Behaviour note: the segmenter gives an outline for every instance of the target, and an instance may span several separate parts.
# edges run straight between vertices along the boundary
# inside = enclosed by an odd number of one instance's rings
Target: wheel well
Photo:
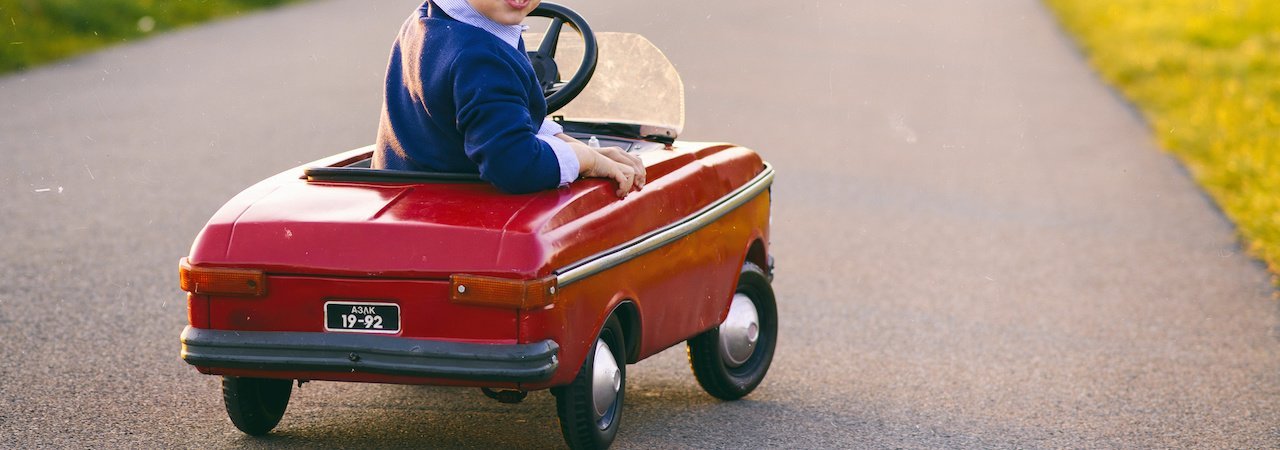
[[[766,276],[772,277],[772,272],[773,268],[769,262],[769,258],[766,252],[764,244],[760,239],[754,240],[749,248],[745,261],[753,263],[766,272]]]
[[[641,339],[641,329],[638,309],[634,303],[630,301],[622,301],[615,310],[614,314],[622,325],[623,329],[623,337],[626,349],[627,363],[632,364],[638,362],[637,356]]]

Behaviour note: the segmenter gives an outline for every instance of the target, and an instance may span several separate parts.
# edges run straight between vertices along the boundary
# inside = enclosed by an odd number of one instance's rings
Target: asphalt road
[[[643,32],[677,63],[688,89],[688,139],[733,141],[759,150],[776,166],[774,238],[782,326],[777,358],[763,385],[743,402],[719,402],[699,390],[678,347],[631,367],[619,448],[1280,447],[1280,312],[1265,269],[1242,253],[1230,226],[1172,159],[1154,147],[1142,121],[1098,81],[1040,3],[1028,0],[739,2],[711,1],[588,2],[567,0],[600,30]],[[552,396],[541,391],[515,407],[494,403],[471,389],[313,383],[296,392],[283,423],[265,440],[242,436],[225,418],[215,377],[201,376],[177,358],[186,305],[176,286],[176,264],[207,217],[240,189],[283,168],[371,142],[376,124],[381,79],[390,38],[416,1],[331,0],[309,3],[182,31],[0,79],[0,447],[561,447]]]

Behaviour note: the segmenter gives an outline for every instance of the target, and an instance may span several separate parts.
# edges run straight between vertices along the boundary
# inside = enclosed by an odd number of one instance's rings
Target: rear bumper
[[[552,339],[530,344],[482,344],[436,341],[388,336],[303,332],[261,332],[214,330],[195,328],[188,326],[181,335],[183,361],[198,367],[282,371],[356,372],[449,379],[513,382],[535,382],[548,380],[557,369],[559,347]]]

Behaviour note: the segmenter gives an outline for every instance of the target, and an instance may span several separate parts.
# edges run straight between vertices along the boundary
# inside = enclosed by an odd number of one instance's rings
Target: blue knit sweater
[[[515,49],[484,30],[456,21],[428,2],[416,11],[402,27],[392,49],[385,84],[385,94],[373,159],[373,168],[463,173],[476,173],[502,190],[512,193],[525,193],[554,188],[560,183],[560,167],[551,146],[535,137],[547,110],[542,91],[523,48]]]

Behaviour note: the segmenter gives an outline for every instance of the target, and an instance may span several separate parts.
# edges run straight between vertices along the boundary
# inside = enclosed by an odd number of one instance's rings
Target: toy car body
[[[238,385],[243,397],[226,399],[233,421],[249,434],[266,433],[275,423],[255,428],[252,408],[271,407],[280,387],[265,380],[317,380],[482,387],[502,392],[504,401],[517,401],[526,391],[553,388],[559,397],[581,377],[587,377],[588,422],[607,432],[620,408],[626,363],[634,363],[684,341],[704,336],[706,360],[731,371],[754,356],[759,377],[710,392],[724,398],[738,398],[755,387],[771,359],[775,329],[772,293],[768,289],[771,168],[754,151],[730,144],[674,141],[684,114],[682,102],[677,125],[574,119],[562,121],[571,135],[622,147],[643,159],[649,184],[620,200],[611,181],[583,179],[560,189],[510,196],[468,174],[425,174],[367,169],[372,147],[356,149],[290,169],[246,189],[223,206],[199,234],[181,266],[183,289],[188,291],[189,325],[182,333],[182,358],[203,373],[225,376],[232,384],[261,381],[272,388]],[[616,35],[613,47],[630,59],[652,45],[635,35]],[[726,331],[732,307],[745,296],[751,309]],[[612,435],[575,442],[564,429],[571,446],[607,446]],[[758,286],[742,288],[742,275],[748,271]]]

